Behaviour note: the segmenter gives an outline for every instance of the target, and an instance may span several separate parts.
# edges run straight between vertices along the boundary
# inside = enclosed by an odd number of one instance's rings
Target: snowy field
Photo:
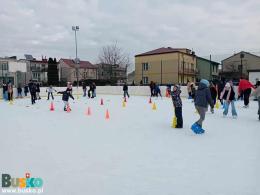
[[[215,110],[215,114],[207,113],[204,127],[207,132],[203,135],[195,135],[189,128],[198,117],[190,100],[183,100],[184,129],[171,129],[173,111],[171,98],[153,99],[157,106],[157,110],[152,110],[152,105],[148,103],[148,97],[130,97],[125,108],[122,107],[122,96],[102,96],[105,105],[100,105],[100,96],[95,99],[80,98],[70,102],[72,111],[68,113],[64,112],[61,97],[56,97],[54,103],[55,111],[49,111],[50,103],[45,98],[32,107],[29,99],[16,100],[12,106],[1,100],[0,105],[1,132],[0,141],[0,173],[7,173],[14,177],[23,177],[26,172],[30,172],[32,177],[42,177],[44,182],[44,194],[53,195],[81,195],[85,194],[94,195],[255,195],[260,194],[260,122],[257,118],[257,103],[251,101],[249,110],[242,108],[242,102],[236,102],[238,119],[233,119],[230,114],[226,119],[222,117],[222,109]],[[105,120],[105,114],[107,108],[110,114],[110,120]],[[92,112],[91,117],[85,114],[89,106]]]

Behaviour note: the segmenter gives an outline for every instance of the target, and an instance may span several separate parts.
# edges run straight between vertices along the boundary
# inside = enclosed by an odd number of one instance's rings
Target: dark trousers
[[[35,100],[38,99],[36,97],[36,93],[31,93],[31,100],[32,104],[35,104]]]
[[[251,88],[244,90],[244,104],[246,107],[249,103],[249,99],[251,92]]]
[[[175,107],[175,114],[177,119],[177,123],[176,128],[183,128],[183,122],[182,111],[182,107]]]
[[[9,101],[13,100],[13,92],[8,92],[8,99]]]
[[[49,100],[49,97],[51,94],[52,100],[54,100],[53,93],[52,92],[48,92],[48,99],[46,100]]]
[[[127,95],[129,99],[129,95],[128,90],[125,90],[124,93],[124,99]]]

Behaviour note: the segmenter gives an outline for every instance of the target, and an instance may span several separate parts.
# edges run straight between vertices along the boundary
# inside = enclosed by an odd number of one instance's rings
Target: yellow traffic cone
[[[157,104],[153,103],[152,109],[155,110],[157,109],[156,105]]]
[[[172,128],[176,128],[177,124],[177,117],[174,115],[172,122]]]
[[[220,108],[220,104],[218,99],[215,105],[215,108],[218,109]]]

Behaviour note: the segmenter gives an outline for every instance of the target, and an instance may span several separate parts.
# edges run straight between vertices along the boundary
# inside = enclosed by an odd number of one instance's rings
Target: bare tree
[[[99,62],[103,64],[116,65],[117,65],[123,68],[128,68],[130,64],[130,60],[129,55],[128,55],[124,52],[122,48],[118,47],[117,43],[114,43],[114,44],[106,46],[103,47],[102,50],[99,55]]]

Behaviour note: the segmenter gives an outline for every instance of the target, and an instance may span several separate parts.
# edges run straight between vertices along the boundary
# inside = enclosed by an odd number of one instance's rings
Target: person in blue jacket
[[[74,101],[74,99],[73,95],[72,95],[70,90],[68,89],[65,91],[58,92],[58,94],[62,94],[62,99],[64,103],[64,111],[67,111],[67,107],[69,104],[69,98],[72,98]]]
[[[211,112],[214,113],[214,104],[211,95],[209,87],[209,81],[205,80],[207,79],[202,79],[199,84],[197,91],[195,93],[195,97],[194,101],[195,103],[195,107],[198,112],[198,113],[200,116],[199,120],[192,125],[191,129],[197,134],[201,134],[205,132],[204,128],[203,130],[202,128],[202,124],[205,119],[205,115],[208,109],[208,105],[210,105],[211,109]]]

